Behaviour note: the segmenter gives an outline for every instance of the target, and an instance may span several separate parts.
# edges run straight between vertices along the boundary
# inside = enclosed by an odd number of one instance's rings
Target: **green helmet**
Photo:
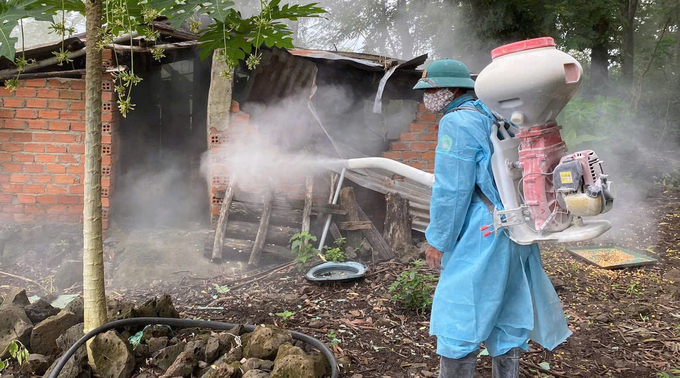
[[[415,90],[439,88],[461,88],[474,89],[474,82],[471,78],[468,68],[462,63],[456,60],[445,58],[433,62],[429,64],[424,72],[422,77],[413,88]]]

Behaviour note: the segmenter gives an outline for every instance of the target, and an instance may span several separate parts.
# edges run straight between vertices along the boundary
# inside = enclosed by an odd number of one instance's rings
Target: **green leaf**
[[[8,365],[8,363],[6,361],[0,360],[0,372],[4,371],[4,369],[6,369]]]
[[[543,362],[539,363],[539,366],[544,369],[546,370],[550,370],[550,368],[551,368],[549,363],[547,362]]]
[[[9,347],[9,351],[10,355],[15,359],[19,350],[19,345],[16,341],[12,341]]]

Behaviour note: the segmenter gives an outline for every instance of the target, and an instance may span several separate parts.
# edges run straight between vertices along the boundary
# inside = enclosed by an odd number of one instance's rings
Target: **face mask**
[[[443,88],[433,92],[424,92],[424,104],[425,108],[431,112],[437,113],[443,111],[451,102],[454,98],[454,93],[447,88]]]

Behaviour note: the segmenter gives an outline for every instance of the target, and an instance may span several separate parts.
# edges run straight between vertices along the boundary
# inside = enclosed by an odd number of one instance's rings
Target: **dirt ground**
[[[658,265],[610,271],[597,268],[573,257],[565,246],[542,245],[542,254],[545,268],[562,300],[568,324],[575,334],[551,353],[534,344],[522,358],[522,377],[673,377],[672,371],[680,366],[680,193],[656,190],[643,203],[621,210],[613,221],[621,223],[617,230],[596,243],[635,249],[658,259]],[[391,302],[388,287],[407,265],[391,262],[372,266],[363,281],[347,284],[319,285],[307,283],[293,267],[269,271],[267,267],[242,276],[207,279],[200,272],[186,277],[179,282],[155,282],[149,286],[132,289],[109,290],[109,295],[142,302],[148,295],[170,292],[183,317],[255,324],[274,323],[330,341],[332,333],[340,340],[335,352],[351,361],[343,376],[359,378],[378,377],[436,377],[438,361],[435,351],[435,339],[428,335],[429,319],[427,315],[403,310]],[[477,376],[491,377],[491,358],[482,355]],[[27,281],[0,276],[0,284],[27,286]],[[21,274],[38,281],[41,272],[22,269]],[[287,322],[275,314],[286,311],[296,312]],[[14,266],[3,266],[0,270],[11,273]]]

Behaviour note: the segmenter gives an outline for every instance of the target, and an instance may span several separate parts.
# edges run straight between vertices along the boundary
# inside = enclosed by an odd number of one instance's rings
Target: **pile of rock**
[[[177,330],[163,325],[152,325],[117,331],[112,330],[94,337],[91,345],[96,373],[103,378],[126,378],[134,376],[140,378],[170,377],[235,378],[319,378],[329,375],[330,367],[325,357],[306,344],[294,340],[288,331],[276,327],[260,326],[248,334],[241,325],[225,333],[194,328]],[[28,348],[31,357],[23,365],[3,374],[2,378],[14,378],[41,375],[48,376],[56,364],[57,358],[83,336],[83,301],[78,297],[60,311],[41,299],[31,304],[24,290],[13,289],[0,304],[0,348],[5,349],[13,340],[18,340]],[[107,301],[109,321],[135,317],[180,317],[167,294],[158,298],[151,298],[140,306],[116,300]],[[80,348],[60,373],[59,378],[89,378],[91,374],[85,348]],[[6,349],[1,357],[8,357]]]

